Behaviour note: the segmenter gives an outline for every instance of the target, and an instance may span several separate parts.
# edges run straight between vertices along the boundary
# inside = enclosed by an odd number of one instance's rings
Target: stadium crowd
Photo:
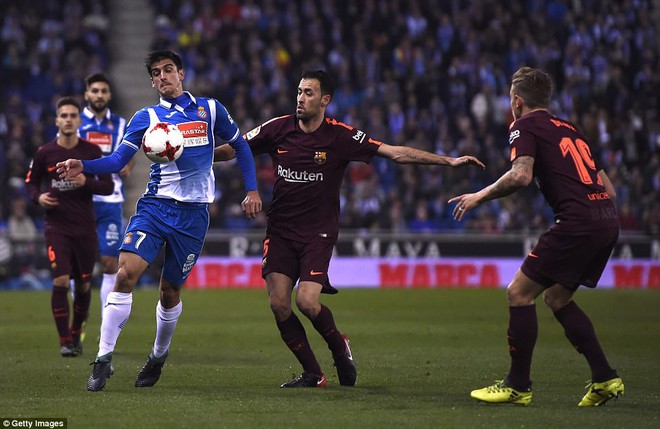
[[[652,2],[647,0],[609,1],[583,0],[567,1],[555,0],[497,1],[367,0],[363,2],[310,0],[186,1],[152,0],[158,12],[157,35],[152,47],[175,49],[186,58],[188,86],[194,92],[215,96],[226,104],[244,133],[271,117],[294,112],[294,96],[302,68],[325,68],[337,78],[337,88],[329,114],[388,143],[414,146],[442,154],[473,153],[487,164],[486,171],[398,166],[376,159],[372,165],[352,164],[342,194],[342,227],[373,231],[433,231],[461,229],[482,233],[544,229],[553,219],[539,192],[528,188],[524,195],[489,203],[463,223],[453,222],[446,202],[450,196],[477,189],[493,181],[508,168],[509,78],[521,64],[543,68],[556,79],[552,111],[575,122],[586,134],[616,187],[622,230],[660,234],[660,148],[658,42]],[[240,196],[240,182],[235,169],[218,168],[219,193],[214,210],[216,227],[263,227],[244,223],[231,196]],[[267,158],[258,160],[263,194],[267,203],[271,167]]]
[[[555,78],[552,111],[575,122],[586,134],[616,188],[621,227],[624,231],[660,235],[660,79],[656,11],[651,0],[534,0],[502,1],[365,0],[361,2],[308,0],[150,0],[155,10],[156,35],[151,47],[179,51],[187,65],[186,88],[196,94],[218,98],[227,107],[244,133],[273,116],[293,113],[300,72],[307,68],[325,68],[335,76],[338,86],[328,114],[390,144],[404,144],[446,155],[473,154],[485,162],[487,170],[405,167],[376,158],[372,164],[351,164],[342,192],[342,227],[366,231],[424,232],[461,230],[484,234],[544,230],[553,218],[540,193],[530,187],[512,198],[493,201],[476,210],[466,222],[453,222],[447,200],[452,196],[484,187],[508,169],[509,79],[521,64],[543,68]],[[24,177],[36,148],[54,136],[52,101],[62,95],[82,95],[87,73],[107,70],[110,54],[106,40],[109,23],[107,0],[39,0],[0,3],[0,44],[2,92],[0,107],[0,226],[10,237],[17,224],[25,230],[25,214],[41,229],[42,212],[33,204],[16,202],[26,199]],[[212,207],[212,229],[263,228],[264,222],[245,222],[238,207],[243,191],[238,168],[221,165],[217,167],[218,195]],[[256,160],[262,196],[267,207],[273,177],[268,157]]]

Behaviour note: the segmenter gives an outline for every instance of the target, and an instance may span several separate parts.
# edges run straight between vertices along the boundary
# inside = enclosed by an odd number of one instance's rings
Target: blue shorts
[[[202,250],[209,223],[208,205],[201,203],[180,203],[167,199],[143,197],[137,203],[135,215],[131,217],[120,250],[137,254],[151,265],[163,246],[165,246],[164,262],[162,272],[162,276],[174,286],[179,286],[184,283]]]
[[[123,220],[122,215],[122,203],[94,202],[94,206],[96,218],[97,234],[99,246],[99,251],[102,256],[118,257],[121,241],[121,236],[123,232],[122,224]]]

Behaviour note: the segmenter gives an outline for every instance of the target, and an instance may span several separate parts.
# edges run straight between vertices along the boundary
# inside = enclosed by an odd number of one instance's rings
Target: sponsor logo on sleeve
[[[257,136],[260,132],[261,128],[261,125],[258,126],[250,131],[246,134],[246,140],[250,140]]]
[[[516,130],[511,131],[509,138],[509,144],[511,145],[516,138],[520,137],[520,130],[516,129]]]
[[[359,130],[356,130],[356,133],[352,138],[358,142],[361,143],[363,142],[366,135],[363,131]]]

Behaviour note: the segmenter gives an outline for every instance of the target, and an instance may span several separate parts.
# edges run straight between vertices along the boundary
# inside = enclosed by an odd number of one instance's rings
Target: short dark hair
[[[528,67],[521,67],[512,75],[512,89],[514,94],[519,96],[524,100],[526,105],[530,108],[548,107],[552,93],[552,79],[547,73],[539,69]]]
[[[109,86],[111,86],[110,82],[106,75],[104,73],[96,72],[98,73],[93,73],[87,76],[85,79],[86,88],[88,89],[93,83],[99,82],[103,82],[107,84]]]
[[[75,97],[71,96],[65,96],[57,100],[56,107],[57,112],[62,106],[68,105],[72,105],[76,107],[79,112],[81,111],[81,106],[79,102]]]
[[[155,63],[163,60],[168,59],[172,60],[177,68],[179,70],[183,69],[183,63],[180,56],[174,52],[169,50],[157,50],[149,53],[145,59],[145,63],[149,76],[151,76],[152,66]]]
[[[323,70],[304,70],[302,73],[301,79],[315,79],[319,81],[320,85],[321,95],[329,95],[333,97],[335,89],[335,84],[334,80],[330,74]]]

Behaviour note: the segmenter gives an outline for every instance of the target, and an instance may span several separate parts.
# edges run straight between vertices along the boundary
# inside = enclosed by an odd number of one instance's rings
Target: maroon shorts
[[[91,281],[92,274],[96,259],[98,248],[96,234],[94,229],[90,234],[84,237],[73,237],[68,235],[56,233],[45,233],[46,241],[52,276],[53,278],[68,274],[72,279],[79,279],[85,282]]]
[[[534,249],[528,254],[521,267],[521,271],[529,278],[545,287],[550,287],[557,283],[573,291],[582,285],[592,288],[596,287],[618,238],[619,232],[618,228],[604,229],[587,232],[574,232],[562,231],[556,226],[541,235]]]
[[[265,279],[267,274],[276,272],[290,277],[295,284],[297,280],[315,282],[324,285],[329,284],[328,277],[328,269],[335,242],[327,238],[319,237],[314,242],[303,243],[290,241],[274,235],[265,236],[262,264],[262,275]]]

